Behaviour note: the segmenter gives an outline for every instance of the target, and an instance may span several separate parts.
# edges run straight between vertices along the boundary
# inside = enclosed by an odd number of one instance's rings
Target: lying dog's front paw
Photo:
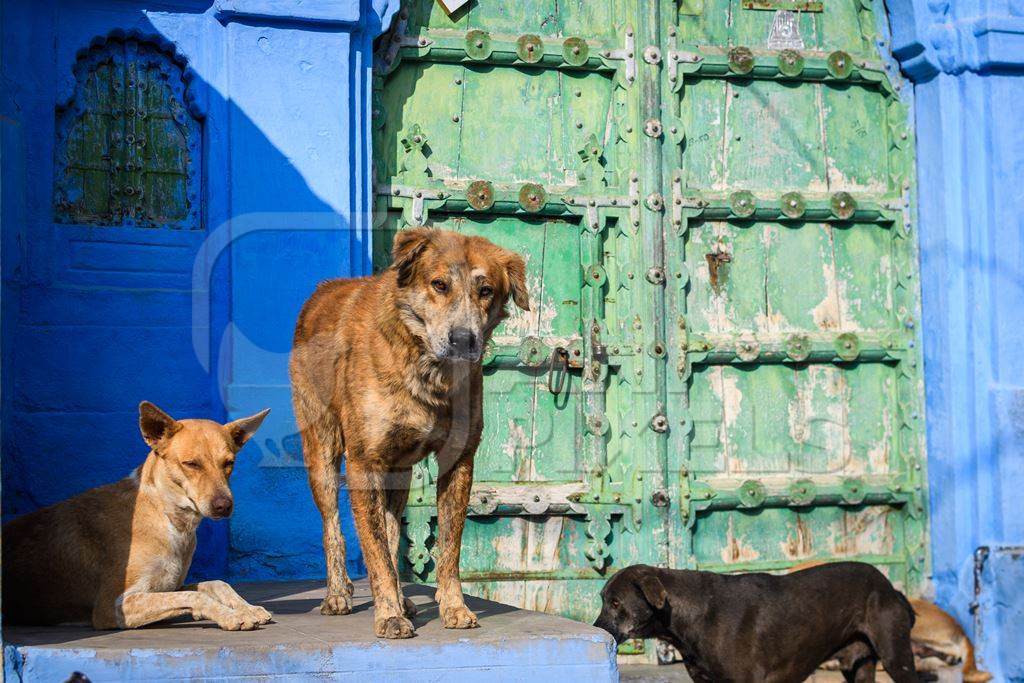
[[[375,632],[378,637],[390,639],[399,639],[410,638],[415,635],[415,630],[411,621],[403,617],[387,617],[387,618],[376,620],[374,624]]]
[[[249,605],[248,610],[249,615],[256,620],[258,624],[264,624],[269,623],[272,619],[272,614],[267,610],[261,606]]]
[[[450,609],[441,608],[441,613],[444,626],[451,629],[466,629],[479,627],[477,616],[463,604]]]
[[[223,615],[219,615],[215,620],[217,624],[221,629],[230,631],[247,630],[253,630],[257,628],[259,624],[258,620],[250,613],[247,611],[236,610]]]
[[[350,595],[328,595],[321,604],[320,609],[321,614],[326,615],[345,615],[350,613],[352,609],[352,604]]]

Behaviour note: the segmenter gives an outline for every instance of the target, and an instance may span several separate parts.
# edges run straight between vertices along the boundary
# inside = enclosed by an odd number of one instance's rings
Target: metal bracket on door
[[[624,48],[612,50],[605,50],[601,55],[607,60],[620,60],[624,62],[625,66],[625,80],[630,85],[635,81],[637,73],[636,48],[635,32],[632,26],[627,26],[625,33]]]
[[[374,68],[380,73],[387,73],[394,66],[400,50],[404,47],[412,47],[421,48],[430,46],[434,41],[426,37],[412,36],[407,36],[405,32],[408,26],[409,8],[403,8],[400,12],[397,20],[390,34],[381,64]]]
[[[686,221],[684,217],[687,211],[693,209],[700,210],[707,206],[707,202],[699,198],[684,196],[681,173],[677,172],[672,176],[671,189],[671,218],[672,226],[676,234],[681,236],[686,231]],[[691,215],[696,212],[690,212]]]
[[[421,225],[425,222],[427,213],[425,201],[430,200],[442,200],[447,198],[451,195],[444,191],[390,184],[376,186],[376,194],[381,195],[387,195],[412,199],[410,217],[412,225]]]
[[[702,54],[676,49],[676,33],[672,29],[667,40],[667,49],[665,55],[665,60],[668,79],[672,86],[672,91],[677,91],[682,84],[682,79],[678,76],[681,69],[684,73],[693,72],[704,58]]]

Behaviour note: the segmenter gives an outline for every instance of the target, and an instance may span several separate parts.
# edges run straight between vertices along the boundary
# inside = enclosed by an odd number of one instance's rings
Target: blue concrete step
[[[431,586],[407,585],[406,593],[419,607],[416,638],[391,642],[375,638],[372,631],[373,608],[366,580],[356,582],[353,613],[345,616],[321,616],[318,608],[325,591],[323,582],[292,582],[237,584],[234,588],[249,601],[273,612],[274,622],[251,632],[225,632],[208,622],[179,621],[130,631],[98,632],[83,626],[4,628],[5,681],[61,682],[77,670],[93,681],[235,681],[242,679],[285,681],[332,680],[364,683],[417,681],[526,681],[533,683],[574,681],[617,681],[614,643],[606,632],[571,620],[469,597],[466,604],[480,616],[481,628],[472,630],[443,629]]]

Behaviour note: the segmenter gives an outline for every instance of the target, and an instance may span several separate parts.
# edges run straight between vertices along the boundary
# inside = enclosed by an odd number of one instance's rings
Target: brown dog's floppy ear
[[[422,227],[398,231],[393,242],[392,254],[393,258],[393,266],[396,270],[398,275],[398,286],[407,286],[415,272],[415,265],[417,260],[431,242],[431,229]]]
[[[160,442],[176,433],[181,426],[174,419],[151,402],[143,401],[139,405],[139,422],[140,430],[145,441],[154,450]]]
[[[230,435],[236,450],[241,449],[244,445],[253,435],[261,425],[264,419],[271,410],[268,408],[254,415],[236,420],[223,425]]]
[[[639,584],[645,598],[652,607],[656,609],[663,609],[667,602],[668,597],[667,592],[656,573],[652,572],[645,572],[639,580]]]
[[[520,255],[513,252],[508,259],[506,266],[506,270],[509,278],[511,295],[515,304],[524,311],[530,311],[529,297],[526,282],[526,265],[524,260]]]

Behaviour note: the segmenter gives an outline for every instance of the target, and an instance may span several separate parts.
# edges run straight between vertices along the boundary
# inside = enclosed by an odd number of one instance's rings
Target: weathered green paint
[[[598,608],[597,593],[611,571],[638,562],[724,571],[781,570],[808,559],[842,557],[874,562],[908,590],[919,587],[927,570],[920,360],[915,338],[918,309],[916,243],[909,207],[913,185],[913,149],[902,104],[875,51],[874,14],[869,0],[826,3],[819,14],[744,8],[742,0],[480,3],[450,19],[430,0],[409,3],[379,51],[376,67],[377,265],[385,265],[392,231],[421,222],[481,235],[526,254],[533,312],[515,313],[498,331],[486,360],[486,425],[463,550],[463,573],[470,593],[589,620]],[[433,470],[422,469],[407,517],[407,556],[416,579],[431,579]],[[549,374],[568,364],[569,379],[557,395],[549,391]]]

